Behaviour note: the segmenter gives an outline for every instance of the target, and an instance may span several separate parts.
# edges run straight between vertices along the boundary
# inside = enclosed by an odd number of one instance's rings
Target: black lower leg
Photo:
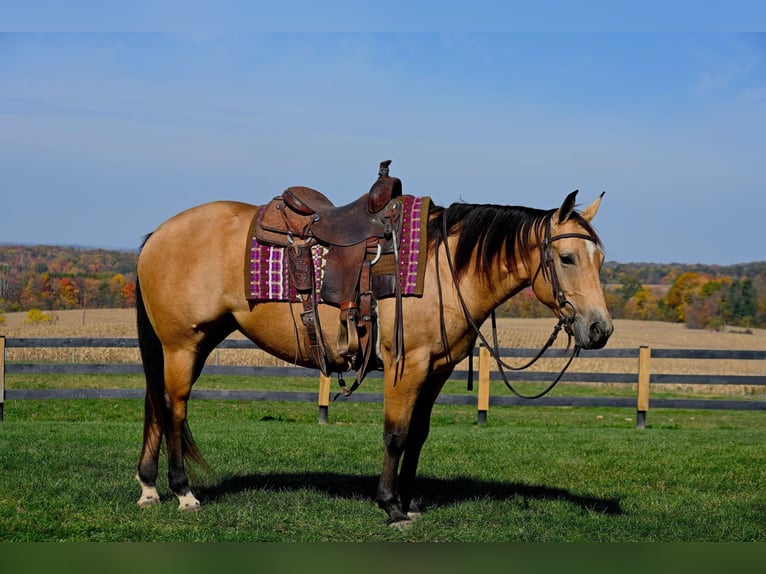
[[[151,487],[156,486],[156,482],[158,471],[158,465],[156,461],[152,460],[142,461],[139,464],[137,470],[138,477],[142,484]]]
[[[168,478],[169,486],[173,493],[177,495],[187,495],[190,491],[189,482],[184,467],[183,462],[181,465],[173,464],[169,465]]]
[[[409,519],[402,507],[397,488],[397,476],[399,464],[405,440],[405,434],[394,432],[385,432],[384,437],[385,452],[383,468],[377,494],[377,504],[389,515],[388,524]]]

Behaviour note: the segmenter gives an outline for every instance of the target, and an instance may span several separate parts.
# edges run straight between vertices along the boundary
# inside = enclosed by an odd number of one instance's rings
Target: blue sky
[[[442,205],[457,201],[555,207],[576,187],[583,205],[607,191],[595,223],[607,247],[607,259],[625,262],[733,263],[766,260],[763,222],[766,194],[766,34],[727,32],[404,32],[389,33],[294,32],[290,33],[7,33],[0,38],[0,242],[136,248],[144,235],[176,212],[206,201],[225,198],[260,204],[290,185],[307,185],[322,190],[337,203],[351,201],[370,187],[382,159],[393,159],[392,174],[402,178],[406,194],[428,195]]]

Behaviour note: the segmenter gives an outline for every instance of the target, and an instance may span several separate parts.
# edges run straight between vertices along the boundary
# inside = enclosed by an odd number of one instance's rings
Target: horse
[[[583,210],[576,210],[576,191],[569,193],[558,208],[543,210],[528,207],[455,203],[446,208],[431,204],[427,226],[428,244],[423,294],[419,297],[383,298],[377,301],[378,325],[377,351],[384,372],[383,462],[375,501],[386,514],[388,525],[406,525],[421,513],[414,498],[416,472],[423,445],[428,437],[433,404],[456,365],[473,351],[479,327],[499,305],[527,286],[557,316],[581,349],[603,348],[614,329],[598,274],[604,260],[603,244],[591,224],[604,193]],[[297,365],[316,368],[303,344],[304,326],[294,317],[302,311],[301,303],[290,301],[253,302],[246,298],[242,266],[250,226],[259,206],[233,201],[216,201],[190,208],[166,220],[143,241],[137,265],[137,320],[139,343],[146,380],[143,443],[135,477],[141,488],[139,507],[161,502],[156,484],[159,454],[164,437],[167,455],[169,487],[177,498],[180,510],[198,510],[201,504],[190,489],[185,462],[205,463],[187,423],[187,401],[211,351],[231,333],[239,331],[268,353]],[[334,339],[340,309],[320,303],[317,310],[325,341]],[[395,314],[402,320],[403,336],[400,361],[395,360]],[[346,363],[332,348],[327,353],[328,367],[339,370]]]

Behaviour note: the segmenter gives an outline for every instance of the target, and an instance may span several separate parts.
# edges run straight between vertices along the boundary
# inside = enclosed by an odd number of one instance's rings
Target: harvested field
[[[730,328],[723,332],[687,329],[683,324],[649,321],[616,320],[615,331],[608,346],[619,348],[647,345],[659,348],[739,349],[766,350],[766,329],[752,329],[749,334],[740,328]],[[54,319],[53,324],[33,325],[25,324],[26,313],[9,313],[5,315],[6,321],[0,324],[0,334],[9,337],[136,337],[135,309],[94,309],[84,313],[79,310],[50,312]],[[546,340],[555,323],[555,319],[518,319],[502,318],[498,320],[500,345],[511,347],[536,347]],[[237,333],[232,338],[243,338]],[[488,333],[487,324],[483,332]]]
[[[739,328],[731,328],[724,332],[717,332],[687,329],[684,325],[659,322],[616,320],[615,332],[608,344],[609,348],[637,348],[642,345],[658,348],[736,350],[766,350],[766,330],[757,328],[747,332]],[[10,338],[25,337],[57,337],[136,338],[135,313],[134,309],[103,309],[99,310],[51,312],[54,318],[53,324],[37,325],[25,324],[26,313],[11,313],[6,315],[6,321],[0,325],[0,334]],[[138,349],[115,349],[82,348],[78,349],[6,349],[9,361],[118,362],[139,362]],[[673,374],[746,375],[763,375],[766,369],[762,361],[720,360],[652,359],[652,372]],[[498,319],[498,334],[501,347],[539,348],[547,339],[555,323],[552,319]],[[259,350],[218,349],[210,356],[210,363],[225,365],[275,366],[287,364]],[[572,372],[636,373],[636,359],[609,359],[589,357],[586,351],[569,367]],[[749,395],[766,393],[763,387],[702,388],[696,385],[694,391]],[[530,370],[557,371],[563,364],[563,359],[543,359]],[[566,344],[566,336],[561,334],[555,346],[562,349]],[[489,323],[482,330],[489,337]],[[242,335],[235,333],[230,337],[240,339]],[[458,369],[468,368],[465,362]]]

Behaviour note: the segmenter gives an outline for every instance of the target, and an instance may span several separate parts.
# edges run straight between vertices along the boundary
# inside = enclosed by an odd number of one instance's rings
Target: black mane
[[[443,214],[446,214],[447,236],[458,235],[458,242],[454,257],[455,271],[459,277],[467,271],[474,251],[480,255],[476,257],[474,272],[487,280],[495,260],[505,252],[509,267],[529,258],[533,245],[541,245],[546,227],[557,209],[545,210],[519,206],[508,206],[488,204],[474,204],[454,203],[447,208],[435,206],[431,208],[428,229],[429,245],[444,241]],[[598,236],[587,221],[576,212],[572,215],[586,232],[596,238],[599,245]]]

